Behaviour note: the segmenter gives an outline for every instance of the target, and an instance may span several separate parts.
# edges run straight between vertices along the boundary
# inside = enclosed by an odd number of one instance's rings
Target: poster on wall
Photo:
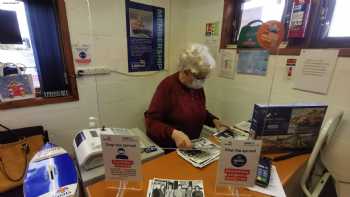
[[[73,47],[74,60],[76,64],[81,65],[89,65],[91,63],[91,59],[90,46],[89,44],[75,44]]]
[[[219,21],[215,21],[217,22],[206,23],[205,35],[207,39],[217,40],[219,35],[219,23],[220,25]]]
[[[236,60],[236,50],[228,49],[223,49],[221,50],[220,51],[220,62],[219,67],[220,71],[219,72],[219,76],[225,78],[234,79],[235,68]]]
[[[210,52],[216,60],[218,59],[219,45],[219,35],[220,25],[219,21],[215,21],[217,22],[209,22],[205,24],[205,40],[204,44],[209,48]]]
[[[147,5],[126,0],[126,16],[127,34],[128,56],[128,71],[131,72],[158,71],[164,69],[164,56],[165,16],[165,12],[164,8]]]
[[[258,75],[265,76],[267,71],[268,59],[269,55],[268,51],[264,50],[240,50],[239,53],[239,57],[237,67],[237,73],[244,74]]]
[[[309,50],[302,50],[298,61],[296,67],[294,86],[295,89],[317,93],[326,94],[328,93],[328,90],[332,80],[338,57],[339,49],[326,49],[328,50],[320,49],[311,49]]]

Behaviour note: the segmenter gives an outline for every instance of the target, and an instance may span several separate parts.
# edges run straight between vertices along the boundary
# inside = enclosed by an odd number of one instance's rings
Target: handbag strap
[[[8,173],[6,170],[4,163],[1,157],[0,158],[0,165],[1,169],[4,169],[2,170],[1,170],[7,179],[13,182],[17,182],[21,180],[24,177],[28,162],[28,160],[27,156],[29,153],[29,146],[26,142],[25,144],[22,144],[22,150],[24,154],[25,159],[25,163],[23,171],[20,177],[18,178],[12,178]]]
[[[263,24],[263,21],[259,20],[254,20],[250,22],[245,26],[250,26],[255,23],[258,23]]]
[[[9,128],[0,123],[0,127],[1,127],[7,130],[7,131],[11,130]]]
[[[24,138],[22,136],[22,138],[15,132],[9,128],[0,123],[0,127],[1,127],[3,128],[7,130],[2,132],[8,132],[16,138],[17,140],[18,141]]]

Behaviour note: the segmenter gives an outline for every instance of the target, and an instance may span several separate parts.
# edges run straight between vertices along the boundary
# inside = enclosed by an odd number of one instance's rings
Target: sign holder
[[[124,194],[125,192],[135,194],[133,193],[138,194],[144,189],[143,185],[143,181],[136,181],[118,180],[113,180],[112,182],[113,184],[105,188],[105,192],[106,196],[113,196],[120,197],[124,196]]]
[[[221,147],[222,149],[217,169],[217,173],[215,187],[215,194],[220,195],[236,197],[251,197],[251,194],[241,194],[239,191],[245,189],[241,187],[252,186],[256,183],[255,182],[256,172],[260,155],[261,147],[261,140],[233,140],[231,141],[226,141],[222,142]]]
[[[240,188],[234,185],[230,186],[226,185],[225,187],[225,185],[221,185],[216,183],[215,190],[215,194],[218,195],[224,195],[236,197],[240,197],[240,196],[244,197],[248,196],[250,197],[251,195],[244,194],[240,194],[239,189]]]
[[[138,193],[143,190],[143,179],[141,169],[141,164],[140,143],[139,138],[136,136],[119,135],[109,134],[101,134],[101,142],[103,153],[104,164],[106,175],[106,179],[111,181],[107,181],[105,189],[105,194],[110,194],[114,196],[123,196],[125,191],[132,193]]]

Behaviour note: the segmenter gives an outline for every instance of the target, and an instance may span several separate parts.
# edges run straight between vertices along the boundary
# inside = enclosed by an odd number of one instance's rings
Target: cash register
[[[84,186],[91,184],[100,180],[104,178],[104,171],[102,153],[101,143],[100,136],[103,133],[108,134],[121,135],[138,136],[140,144],[141,150],[140,149],[142,162],[152,159],[165,153],[164,151],[147,137],[144,132],[137,128],[128,129],[124,128],[92,128],[90,129],[85,129],[77,132],[74,137],[73,141],[73,145],[82,181]]]

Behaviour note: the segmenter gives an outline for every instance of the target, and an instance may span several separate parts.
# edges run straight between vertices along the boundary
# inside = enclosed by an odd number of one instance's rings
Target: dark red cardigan
[[[165,78],[158,86],[150,104],[149,108],[145,113],[145,122],[147,130],[147,135],[155,142],[162,147],[175,147],[175,144],[171,138],[172,131],[175,129],[182,131],[187,134],[190,139],[194,139],[199,137],[204,124],[209,126],[214,127],[213,121],[216,117],[206,110],[204,89],[191,89],[182,84],[179,79],[179,74],[178,72]]]

